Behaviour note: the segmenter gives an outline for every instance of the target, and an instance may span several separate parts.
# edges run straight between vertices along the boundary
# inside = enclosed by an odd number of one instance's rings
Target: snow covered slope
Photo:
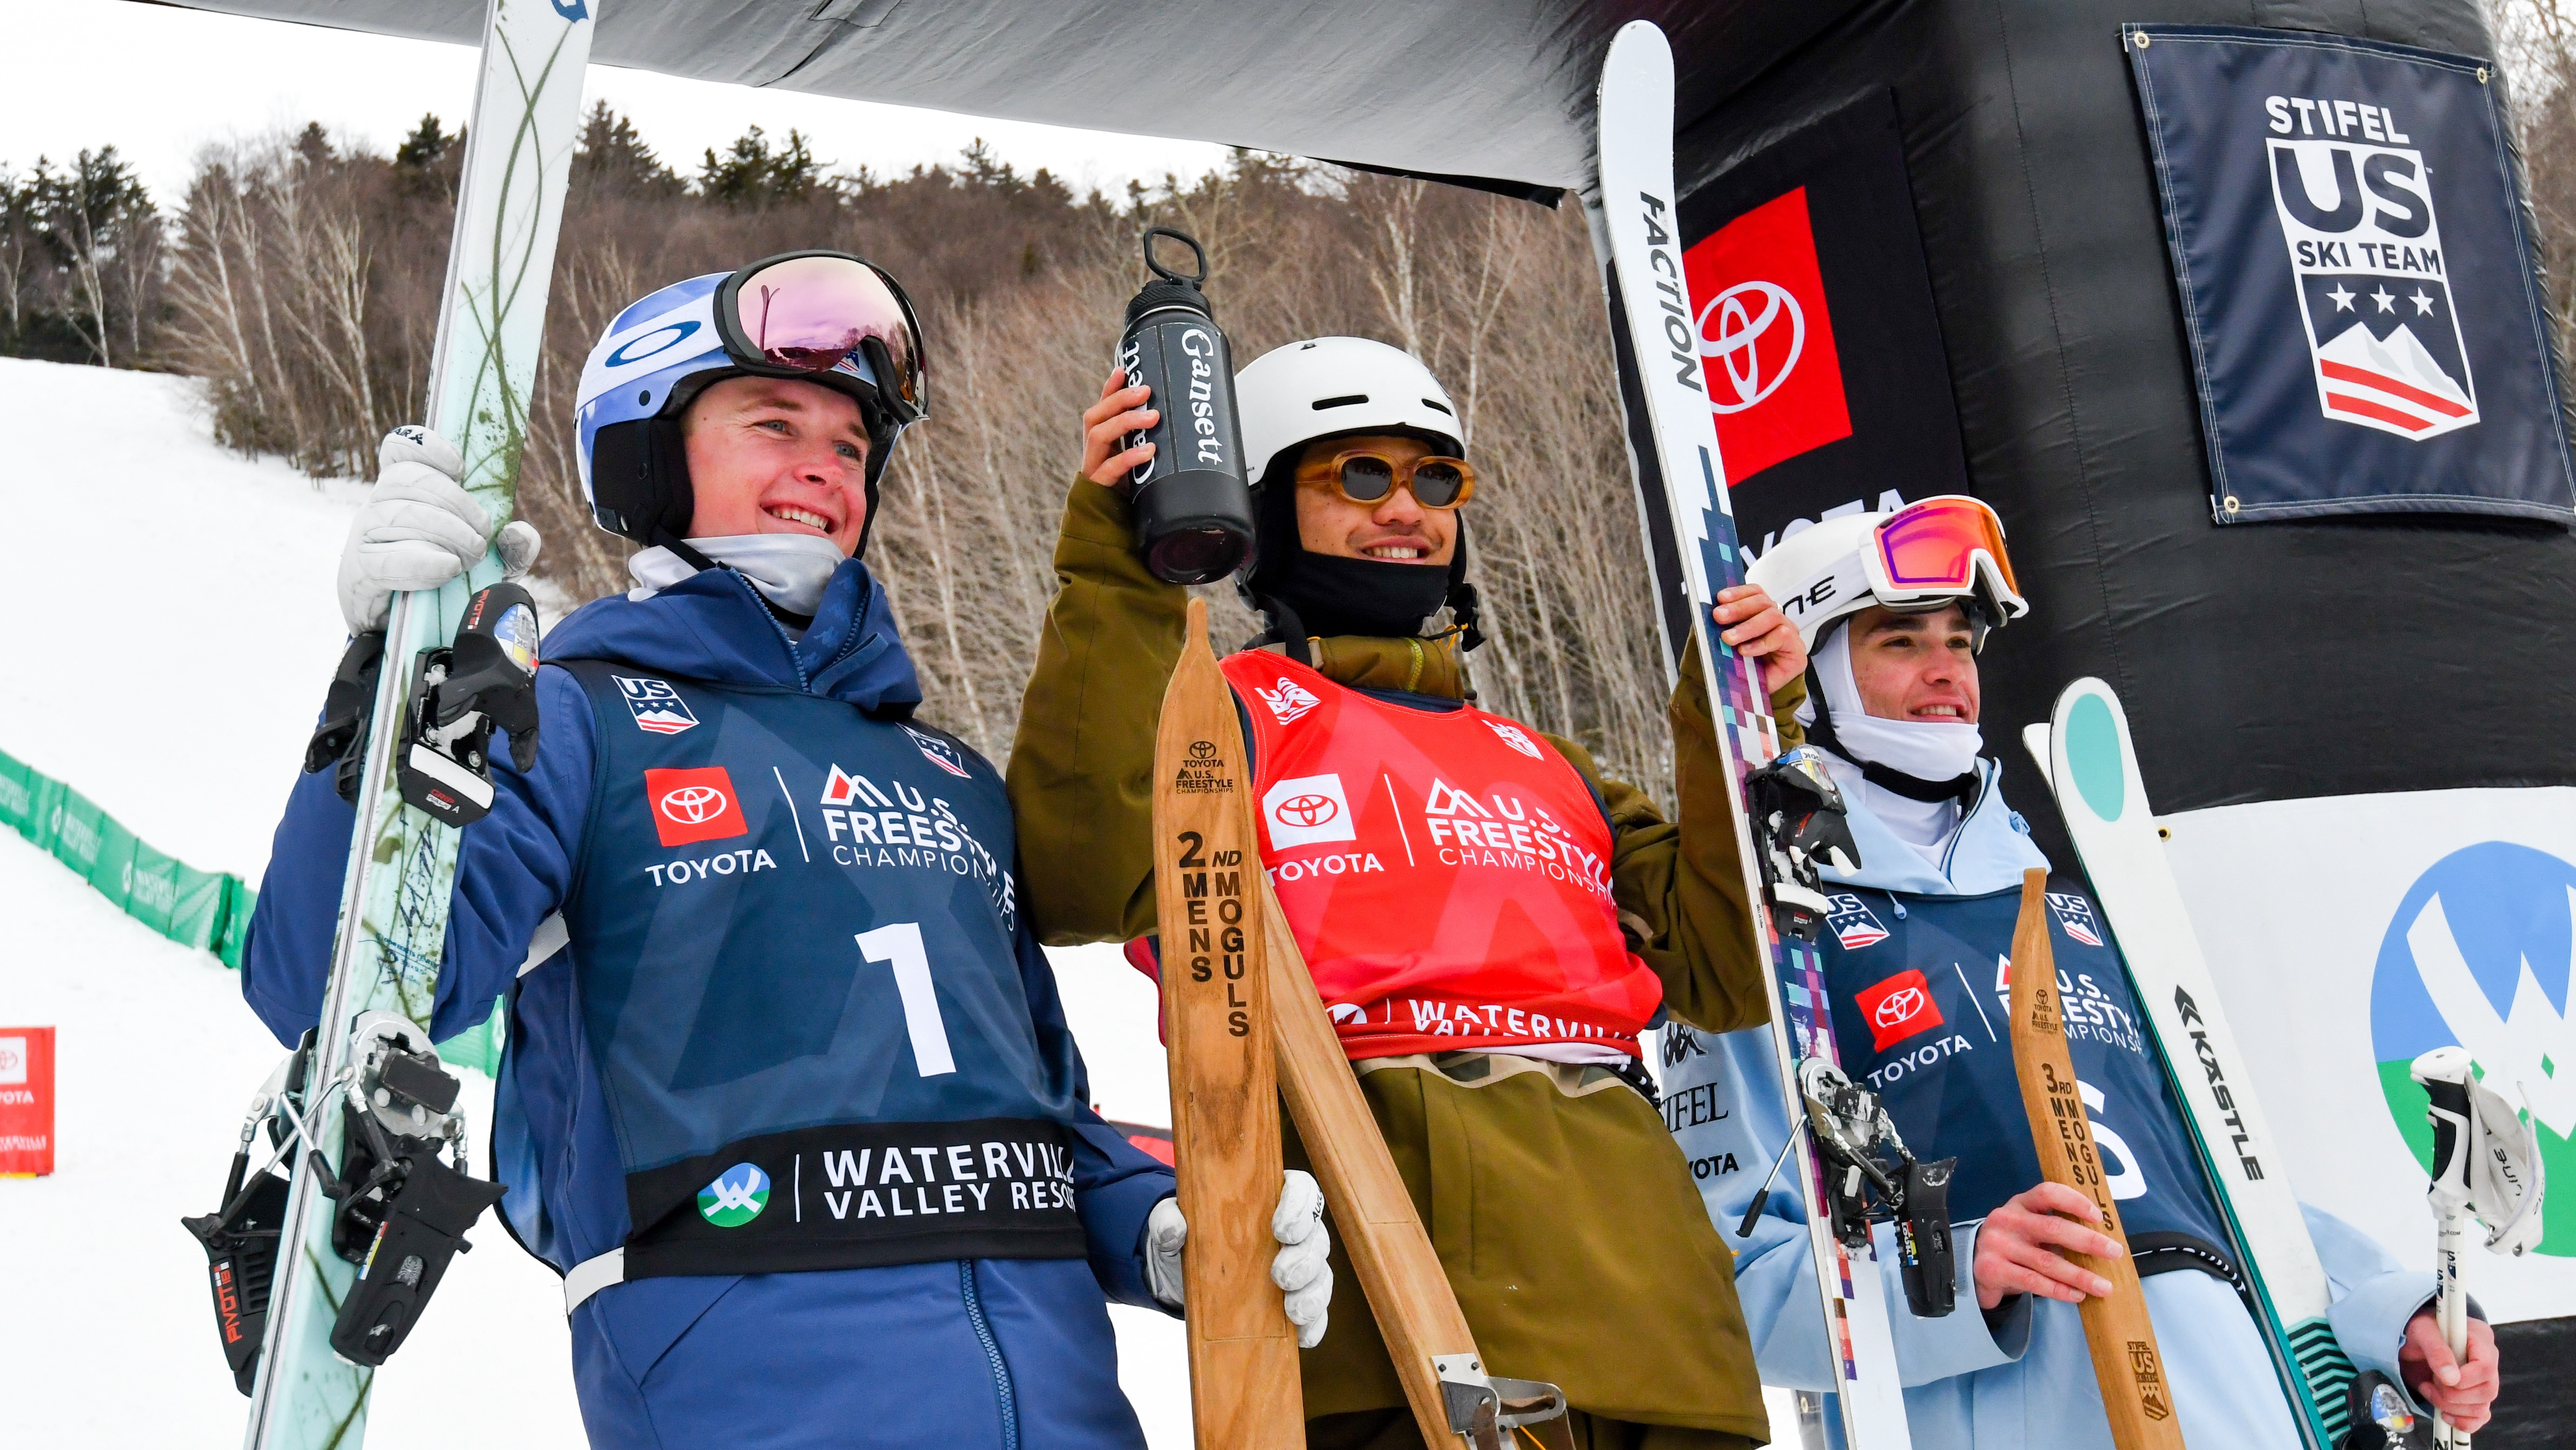
[[[153,844],[199,866],[260,878],[274,822],[343,639],[330,584],[358,485],[314,483],[274,460],[239,459],[209,442],[193,384],[184,379],[0,359],[0,507],[13,544],[0,595],[0,748],[76,786]],[[110,1449],[234,1444],[243,1412],[214,1338],[200,1251],[176,1221],[211,1208],[235,1142],[242,1107],[282,1051],[240,1001],[234,974],[128,920],[52,858],[0,829],[0,1023],[59,1027],[58,1172],[45,1180],[0,1180],[0,1391],[8,1403],[6,1443]],[[557,1280],[486,1219],[407,1346],[377,1379],[371,1448],[445,1447],[504,1426],[514,1446],[580,1445]],[[1169,1124],[1151,987],[1106,948],[1056,954],[1069,1016],[1093,1071],[1095,1099],[1111,1118]],[[1184,1355],[1177,1323],[1144,1310],[1116,1309],[1124,1379],[1156,1447],[1190,1444]],[[466,1102],[483,1162],[490,1084],[469,1074]]]
[[[337,554],[361,486],[315,482],[273,459],[244,459],[212,444],[191,379],[0,358],[0,496],[13,546],[0,578],[0,615],[14,624],[0,642],[0,748],[81,790],[148,841],[202,869],[231,871],[255,882],[264,867],[271,830],[345,637],[332,590]]]

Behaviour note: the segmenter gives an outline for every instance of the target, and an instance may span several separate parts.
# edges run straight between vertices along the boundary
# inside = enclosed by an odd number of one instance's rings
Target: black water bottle
[[[1144,261],[1155,275],[1128,305],[1117,360],[1127,383],[1152,389],[1147,405],[1161,413],[1154,427],[1126,435],[1122,448],[1152,442],[1156,453],[1129,475],[1127,487],[1134,513],[1138,549],[1149,571],[1169,583],[1200,584],[1224,578],[1251,557],[1255,527],[1237,421],[1229,346],[1201,290],[1207,276],[1206,252],[1191,236],[1157,226],[1143,233]],[[1166,267],[1153,253],[1157,237],[1168,237],[1188,247],[1196,261],[1196,275],[1184,276]]]

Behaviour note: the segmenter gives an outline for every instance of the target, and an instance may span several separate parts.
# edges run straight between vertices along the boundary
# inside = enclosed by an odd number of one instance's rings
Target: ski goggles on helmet
[[[1927,610],[1968,598],[1984,609],[1988,625],[2024,615],[2029,611],[2014,578],[2000,520],[1984,502],[1967,496],[1947,495],[1925,499],[1900,509],[1872,530],[1861,560],[1876,602],[1902,614]]]
[[[1419,506],[1439,512],[1455,508],[1472,498],[1476,481],[1473,469],[1463,458],[1432,456],[1400,462],[1366,449],[1344,451],[1331,459],[1323,473],[1350,502],[1370,506],[1386,500],[1396,487],[1408,487]]]
[[[847,253],[817,250],[787,253],[754,262],[723,280],[714,299],[715,326],[730,359],[747,374],[829,381],[833,376],[854,377],[871,385],[885,425],[898,430],[926,415],[926,377],[920,331],[910,299],[887,272]]]

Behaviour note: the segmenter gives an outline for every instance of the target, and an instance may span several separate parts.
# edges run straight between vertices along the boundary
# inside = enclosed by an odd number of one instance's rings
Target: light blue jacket
[[[1954,1226],[1957,1309],[1943,1318],[1919,1319],[1909,1314],[1891,1227],[1879,1226],[1875,1243],[1914,1443],[1921,1450],[2113,1450],[2076,1305],[2023,1295],[2006,1299],[1991,1324],[1977,1306],[1973,1282],[1977,1222]],[[1676,1131],[1714,1220],[1736,1254],[1737,1289],[1765,1384],[1823,1392],[1835,1384],[1813,1277],[1803,1197],[1784,1168],[1749,1236],[1734,1233],[1787,1133],[1769,1028],[1695,1037],[1676,1023],[1665,1046],[1667,1100],[1703,1087],[1727,1115],[1702,1112]],[[2147,1277],[2142,1286],[2167,1364],[2185,1440],[2196,1450],[2284,1450],[2301,1442],[2255,1319],[2227,1283],[2204,1273],[2181,1270]],[[1936,866],[1853,799],[1849,818],[1863,869],[1825,875],[1842,884],[1928,896],[1979,896],[2018,887],[2024,869],[2049,865],[1999,793],[2000,765],[1988,760],[1983,789]],[[2330,1213],[2302,1205],[2335,1298],[2328,1322],[2355,1365],[2394,1378],[2405,1325],[2434,1295],[2432,1275],[2401,1269],[2377,1243]]]

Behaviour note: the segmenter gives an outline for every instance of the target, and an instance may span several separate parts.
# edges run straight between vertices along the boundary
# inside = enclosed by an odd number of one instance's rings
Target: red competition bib
[[[1660,1004],[1661,982],[1626,948],[1612,903],[1609,825],[1582,775],[1535,733],[1471,705],[1439,713],[1393,706],[1278,655],[1247,650],[1221,662],[1251,719],[1264,866],[1351,1060],[1461,1049],[1506,1051],[1577,1042],[1642,1057],[1637,1038]]]

